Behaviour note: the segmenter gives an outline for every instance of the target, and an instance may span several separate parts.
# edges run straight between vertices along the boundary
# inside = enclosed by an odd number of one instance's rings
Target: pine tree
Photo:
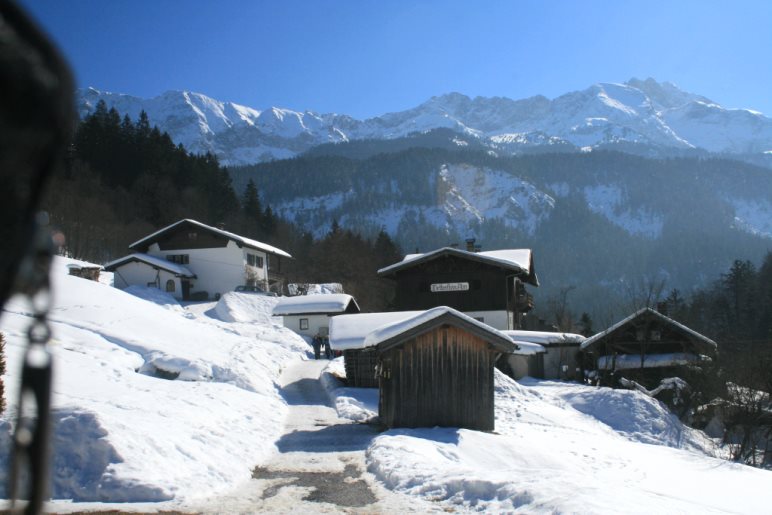
[[[248,182],[242,197],[242,212],[250,219],[252,219],[260,223],[263,214],[257,189],[252,178]]]
[[[264,237],[269,238],[273,236],[276,232],[277,228],[277,219],[272,210],[268,205],[263,213],[261,223],[264,235]]]
[[[581,329],[580,334],[586,337],[589,337],[595,334],[592,326],[593,324],[592,320],[590,316],[587,312],[583,312],[578,323]]]
[[[381,268],[397,262],[402,258],[402,252],[398,245],[393,241],[383,227],[377,236],[373,246],[375,257],[378,268]]]

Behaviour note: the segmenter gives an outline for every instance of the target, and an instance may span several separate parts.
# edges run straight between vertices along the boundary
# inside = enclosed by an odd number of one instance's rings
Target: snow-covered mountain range
[[[89,89],[79,91],[77,100],[80,116],[93,112],[99,100],[134,119],[144,110],[152,124],[169,133],[174,141],[197,153],[214,152],[224,164],[237,165],[293,157],[317,145],[363,139],[391,139],[439,128],[446,128],[474,137],[499,154],[517,153],[546,145],[585,151],[594,148],[614,148],[632,144],[656,150],[699,150],[716,153],[745,154],[772,153],[772,119],[749,109],[728,109],[702,96],[686,92],[667,82],[632,79],[623,84],[597,83],[584,90],[567,93],[551,100],[541,95],[516,101],[505,97],[472,98],[455,92],[435,97],[412,109],[361,120],[342,114],[324,114],[273,107],[258,109],[216,100],[199,93],[171,91],[150,99]]]

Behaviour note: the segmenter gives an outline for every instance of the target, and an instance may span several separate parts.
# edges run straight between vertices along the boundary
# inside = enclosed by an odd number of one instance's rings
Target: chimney
[[[476,239],[474,238],[469,238],[465,240],[466,246],[466,250],[469,252],[474,252],[475,250],[475,243]]]
[[[216,228],[220,230],[225,230],[225,226],[226,226],[225,222],[221,222],[223,221],[216,223]]]

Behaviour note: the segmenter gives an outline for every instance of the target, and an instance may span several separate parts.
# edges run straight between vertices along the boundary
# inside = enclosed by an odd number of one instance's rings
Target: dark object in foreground
[[[13,511],[17,508],[13,503],[17,496],[28,500],[23,510],[27,513],[39,513],[47,493],[49,476],[48,471],[49,411],[51,389],[51,358],[46,346],[50,333],[46,319],[50,294],[48,290],[48,274],[54,244],[47,226],[47,216],[36,215],[46,180],[62,165],[74,122],[73,87],[68,68],[53,46],[25,14],[10,1],[2,0],[0,4],[0,133],[0,189],[3,193],[3,201],[0,205],[0,237],[3,242],[3,250],[0,254],[0,307],[12,293],[23,293],[31,298],[40,297],[33,304],[33,321],[28,333],[29,345],[23,362],[18,410],[20,415],[15,430],[8,491]]]

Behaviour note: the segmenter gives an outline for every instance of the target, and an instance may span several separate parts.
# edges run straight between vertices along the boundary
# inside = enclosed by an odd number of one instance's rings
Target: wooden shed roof
[[[613,325],[607,329],[586,339],[581,345],[581,350],[590,350],[600,341],[613,335],[637,319],[644,317],[650,317],[670,326],[696,345],[700,351],[706,354],[715,354],[718,345],[710,339],[649,307],[646,307],[639,310]]]
[[[377,352],[384,352],[408,340],[442,325],[448,325],[461,328],[475,335],[491,344],[495,350],[504,353],[511,353],[517,349],[516,344],[509,338],[501,332],[450,307],[440,306],[420,313],[413,317],[379,327],[366,336],[364,346],[376,346]]]
[[[386,277],[393,277],[396,273],[409,268],[415,267],[442,257],[451,256],[474,261],[520,275],[522,280],[534,286],[540,285],[533,264],[533,255],[531,249],[508,249],[480,252],[472,252],[450,247],[445,247],[423,254],[415,254],[407,255],[402,261],[378,270],[377,274]]]

